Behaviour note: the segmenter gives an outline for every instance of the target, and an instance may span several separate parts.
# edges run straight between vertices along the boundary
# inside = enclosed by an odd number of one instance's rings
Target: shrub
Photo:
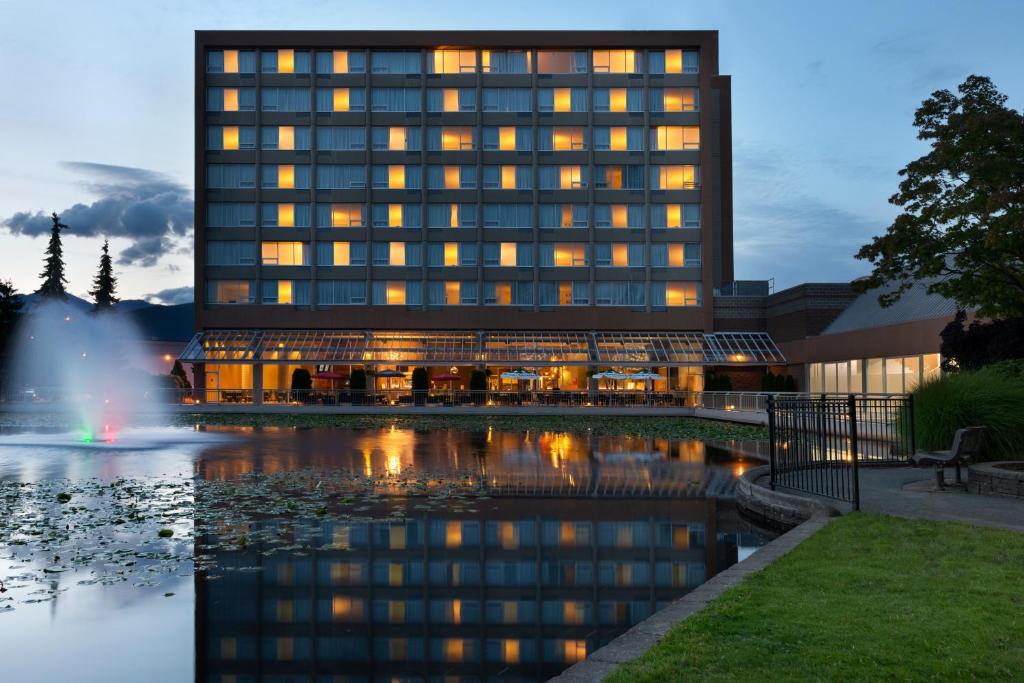
[[[411,381],[415,405],[424,405],[426,400],[426,396],[429,389],[429,375],[426,369],[422,367],[418,367],[413,370]]]
[[[367,379],[365,370],[361,369],[355,369],[350,376],[349,386],[352,391],[365,391],[367,384]]]
[[[298,368],[293,371],[291,378],[291,390],[297,392],[301,391],[306,392],[312,390],[312,379],[309,371],[303,368]]]
[[[794,392],[798,391],[798,387],[797,383],[795,379],[792,375],[786,375],[784,380],[783,387],[782,391],[789,392]]]
[[[480,370],[472,370],[469,381],[469,389],[472,391],[485,391],[487,388],[487,376],[485,372]]]
[[[984,444],[981,459],[988,460],[1024,457],[1024,449],[1020,444],[1020,437],[1024,432],[1024,378],[1009,371],[1022,369],[1019,364],[997,364],[978,371],[947,374],[924,383],[913,392],[916,446],[920,450],[941,450],[950,448],[955,431],[960,428],[972,426],[985,426]]]
[[[770,392],[777,391],[776,377],[770,370],[766,370],[762,375],[761,386],[761,391],[766,392]]]

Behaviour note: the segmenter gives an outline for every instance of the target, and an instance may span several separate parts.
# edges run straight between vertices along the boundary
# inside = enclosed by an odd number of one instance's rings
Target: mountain
[[[139,307],[128,312],[140,329],[143,338],[154,341],[174,341],[187,342],[192,338],[194,326],[194,303],[173,305],[163,305],[147,304],[143,307]]]
[[[31,312],[32,310],[43,302],[46,299],[37,293],[21,294],[21,300],[23,303],[23,307],[20,312],[25,313]],[[75,296],[69,293],[65,302],[75,310],[86,312],[93,309],[93,304],[86,300]]]
[[[154,306],[154,304],[141,299],[132,299],[130,300],[123,300],[117,303],[115,307],[117,311],[126,313]]]

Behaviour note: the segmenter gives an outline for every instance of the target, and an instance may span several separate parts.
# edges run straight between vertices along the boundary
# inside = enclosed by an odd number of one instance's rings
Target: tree
[[[105,240],[102,249],[102,253],[98,272],[93,282],[93,288],[89,294],[94,298],[96,311],[109,309],[120,300],[115,295],[117,279],[113,274],[111,259],[109,253],[109,242]]]
[[[43,281],[36,293],[45,297],[67,299],[66,288],[67,280],[64,275],[64,267],[61,237],[61,230],[69,226],[60,223],[58,215],[54,212],[51,217],[53,224],[51,228],[51,235],[47,249],[44,270],[40,275]]]
[[[955,317],[940,333],[942,342],[940,349],[944,371],[969,370],[977,370],[987,365],[1004,361],[1024,358],[1024,319],[995,320],[986,322],[975,320],[965,329],[966,313],[960,309]]]
[[[901,169],[899,191],[888,200],[903,209],[885,233],[860,249],[856,257],[873,263],[873,274],[853,284],[861,292],[895,282],[896,288],[878,297],[882,306],[892,305],[915,281],[928,280],[927,291],[956,300],[962,307],[977,307],[980,316],[1007,318],[1024,316],[1024,114],[1006,107],[1006,96],[1000,93],[988,78],[972,75],[959,86],[957,95],[947,90],[935,91],[917,110],[914,121],[919,139],[931,142],[930,152]]]
[[[172,368],[169,374],[172,377],[177,388],[187,389],[191,389],[192,387],[187,374],[182,365],[180,360],[176,359]]]
[[[0,280],[0,385],[3,385],[3,371],[6,365],[6,357],[5,353],[8,342],[16,324],[23,303],[20,296],[10,280]]]

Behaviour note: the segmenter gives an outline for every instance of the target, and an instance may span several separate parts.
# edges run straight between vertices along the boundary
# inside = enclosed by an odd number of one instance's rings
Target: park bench
[[[977,456],[981,448],[983,431],[984,427],[965,427],[957,430],[954,436],[952,448],[947,451],[939,451],[916,453],[911,460],[917,465],[924,465],[933,464],[936,468],[936,481],[939,489],[943,489],[946,484],[944,474],[944,467],[951,465],[955,466],[956,485],[963,486],[961,478],[961,465],[966,465],[971,458]]]

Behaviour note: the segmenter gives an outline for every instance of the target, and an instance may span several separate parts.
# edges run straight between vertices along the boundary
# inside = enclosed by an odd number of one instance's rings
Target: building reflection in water
[[[219,554],[220,579],[197,578],[197,680],[212,683],[273,682],[546,680],[737,560],[738,553],[763,541],[736,516],[724,481],[732,481],[734,462],[708,466],[703,446],[665,440],[590,438],[569,435],[447,432],[310,430],[264,434],[238,445],[213,449],[197,460],[197,477],[228,478],[252,471],[272,472],[295,468],[340,469],[347,473],[466,473],[493,487],[492,497],[475,502],[473,514],[435,509],[424,511],[415,497],[405,499],[407,518],[393,521],[308,520],[318,528],[317,549],[304,554],[269,553],[259,546]],[[395,509],[393,500],[361,515],[381,519]],[[683,486],[662,485],[673,477],[682,478]]]

